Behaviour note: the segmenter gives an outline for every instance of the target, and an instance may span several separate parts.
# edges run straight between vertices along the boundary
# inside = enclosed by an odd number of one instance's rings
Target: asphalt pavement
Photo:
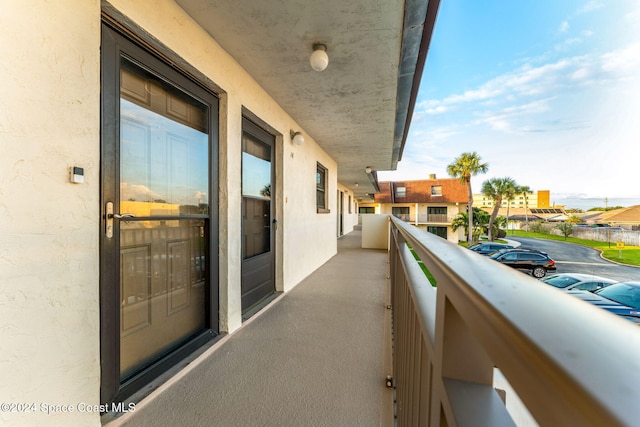
[[[638,267],[618,264],[602,258],[599,251],[588,247],[559,241],[527,238],[507,236],[507,239],[520,243],[522,248],[527,248],[539,250],[545,252],[556,262],[557,268],[556,273],[578,273],[591,274],[609,278],[621,281],[629,281],[631,280],[640,281],[640,268]]]

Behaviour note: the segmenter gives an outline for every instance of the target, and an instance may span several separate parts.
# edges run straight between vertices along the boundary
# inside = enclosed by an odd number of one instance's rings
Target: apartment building
[[[380,192],[374,195],[374,201],[369,203],[360,202],[359,214],[375,213],[380,214],[389,214],[455,243],[464,238],[464,230],[460,229],[454,231],[450,226],[457,213],[467,211],[467,186],[458,179],[452,178],[439,179],[433,174],[426,180],[379,182]]]
[[[538,190],[540,191],[533,192],[526,195],[526,201],[524,194],[517,194],[512,200],[503,200],[500,208],[525,208],[525,203],[527,208],[538,208],[543,209],[551,207],[550,194],[550,190]],[[491,198],[483,194],[473,194],[473,206],[479,208],[493,208],[494,202]]]

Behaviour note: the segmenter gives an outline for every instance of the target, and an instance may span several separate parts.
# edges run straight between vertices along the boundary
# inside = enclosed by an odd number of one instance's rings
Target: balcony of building
[[[640,332],[635,325],[541,284],[521,273],[516,272],[393,218],[372,228],[369,223],[340,239],[338,254],[288,293],[280,297],[236,331],[207,350],[136,405],[136,410],[114,420],[104,419],[109,426],[209,426],[488,426],[537,425],[550,426],[634,426],[640,418],[640,392],[635,386],[640,378]],[[371,241],[369,234],[386,233],[390,223],[389,250],[363,248],[362,241]],[[410,250],[410,246],[437,280],[437,288],[430,285]]]

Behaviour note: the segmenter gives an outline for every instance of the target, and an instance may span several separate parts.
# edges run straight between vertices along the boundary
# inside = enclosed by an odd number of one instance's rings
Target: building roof
[[[523,221],[527,219],[530,221],[540,220],[553,221],[564,221],[568,219],[568,217],[563,209],[555,208],[531,208],[527,209],[523,208],[511,208],[501,207],[498,211],[498,216],[507,217],[513,221]],[[494,208],[484,207],[482,209],[491,214]]]
[[[375,202],[396,204],[403,203],[467,203],[467,185],[456,178],[446,178],[442,179],[437,179],[383,182],[379,182],[380,193],[375,195]],[[441,195],[432,195],[432,186],[441,186]],[[398,196],[397,188],[405,187],[405,197]]]
[[[609,211],[597,212],[589,212],[590,215],[583,214],[579,216],[589,223],[616,223],[620,224],[624,223],[631,224],[640,223],[640,205],[636,205],[628,207]]]

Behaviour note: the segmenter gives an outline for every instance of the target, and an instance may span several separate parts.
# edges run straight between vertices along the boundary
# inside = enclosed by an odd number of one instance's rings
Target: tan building
[[[517,194],[515,198],[509,201],[503,199],[501,208],[525,208],[525,206],[531,208],[550,208],[550,190],[540,190],[526,195],[526,206],[525,203],[525,196],[522,194]],[[489,197],[483,194],[473,194],[473,206],[479,208],[493,208],[494,204],[493,200]]]
[[[467,199],[467,185],[454,178],[436,179],[435,175],[431,175],[429,180],[379,182],[380,192],[375,195],[373,203],[360,203],[359,213],[390,214],[419,227],[453,242],[457,242],[464,237],[464,230],[460,229],[453,231],[451,223],[457,214],[462,211],[466,211]]]

